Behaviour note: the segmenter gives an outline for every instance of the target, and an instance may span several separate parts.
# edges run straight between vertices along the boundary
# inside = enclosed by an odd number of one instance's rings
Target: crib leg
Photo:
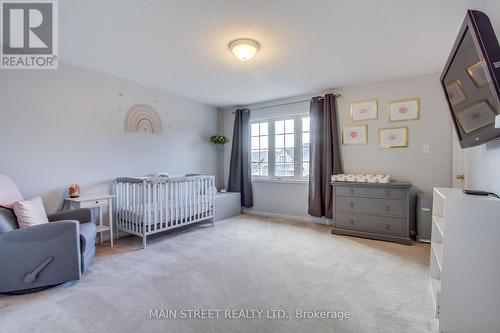
[[[142,238],[143,242],[143,249],[146,249],[146,236],[144,233]]]
[[[212,227],[216,226],[215,225],[215,216],[213,216],[212,219]]]

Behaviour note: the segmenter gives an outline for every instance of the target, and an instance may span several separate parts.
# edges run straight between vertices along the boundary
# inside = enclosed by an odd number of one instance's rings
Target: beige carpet
[[[307,223],[241,216],[217,223],[215,227],[197,226],[185,231],[153,236],[146,250],[140,249],[141,239],[129,236],[119,240],[114,250],[99,246],[98,255],[82,280],[35,294],[20,296],[0,296],[0,332],[135,332],[385,332],[429,332],[434,325],[428,277],[429,247],[422,244],[411,246],[340,236],[330,235],[328,227]],[[220,310],[218,319],[150,319],[150,309],[177,310],[178,316],[191,314],[181,310],[212,309],[212,318]],[[296,319],[296,310],[316,310],[350,312],[350,319]],[[230,319],[227,312],[231,309],[255,310],[253,319]],[[270,319],[271,314],[288,316],[282,319]],[[263,310],[262,317],[258,318],[257,310]],[[250,311],[236,315],[253,315]]]

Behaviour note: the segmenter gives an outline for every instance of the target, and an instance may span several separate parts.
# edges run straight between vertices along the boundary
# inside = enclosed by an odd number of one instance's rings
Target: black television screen
[[[497,66],[500,59],[500,50],[497,39],[488,17],[483,12],[469,10],[463,24],[447,63],[441,76],[441,81],[455,125],[459,140],[462,148],[476,146],[500,137],[500,129],[495,129],[495,118],[500,112],[500,92],[498,82],[500,77]]]

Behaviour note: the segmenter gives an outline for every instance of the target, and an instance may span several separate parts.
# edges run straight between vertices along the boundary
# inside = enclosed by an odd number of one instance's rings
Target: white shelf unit
[[[483,197],[466,195],[459,189],[435,188],[433,194],[433,207],[430,264],[430,285],[435,307],[435,315],[439,322],[439,331],[448,333],[491,332],[500,332],[500,200],[493,197]]]

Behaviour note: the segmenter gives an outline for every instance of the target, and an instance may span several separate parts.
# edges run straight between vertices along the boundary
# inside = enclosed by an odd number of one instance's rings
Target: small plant
[[[213,144],[224,145],[230,142],[230,141],[226,136],[220,135],[214,135],[210,137],[210,140]]]

